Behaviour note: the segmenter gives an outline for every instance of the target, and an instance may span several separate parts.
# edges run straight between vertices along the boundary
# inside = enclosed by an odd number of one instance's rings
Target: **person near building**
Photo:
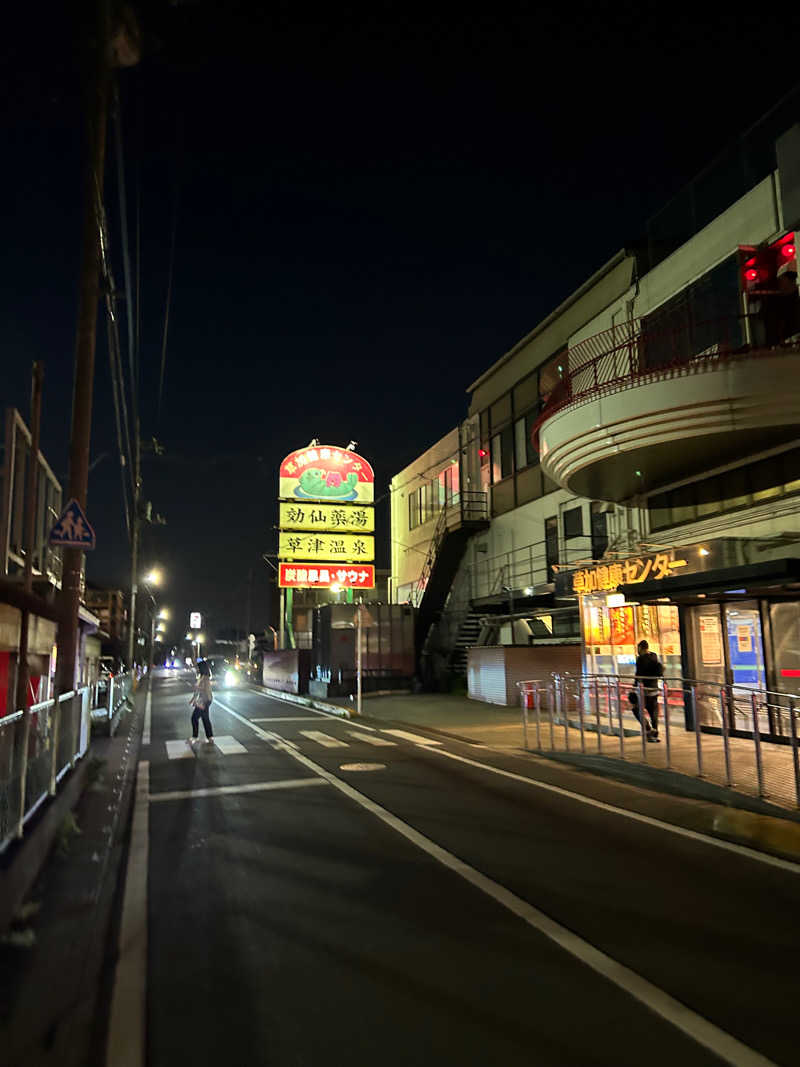
[[[654,652],[650,651],[648,642],[642,639],[636,648],[638,652],[635,669],[636,688],[631,691],[629,698],[633,708],[633,713],[646,730],[648,741],[659,742],[658,725],[659,680],[663,674],[663,667]],[[639,684],[642,689],[648,722],[642,721],[639,703]]]
[[[192,736],[189,740],[190,744],[198,739],[200,717],[202,719],[206,736],[207,745],[213,745],[213,733],[209,713],[209,709],[212,702],[212,690],[209,665],[201,661],[198,665],[198,679],[190,703],[193,708],[191,719],[192,725]]]

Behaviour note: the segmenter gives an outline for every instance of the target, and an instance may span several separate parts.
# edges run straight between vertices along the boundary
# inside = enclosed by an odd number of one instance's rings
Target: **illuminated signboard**
[[[637,584],[649,580],[660,580],[670,577],[673,572],[687,566],[688,561],[684,559],[672,559],[668,553],[663,552],[578,570],[572,574],[572,592],[579,594],[587,594],[595,592],[613,592],[621,585]]]
[[[292,503],[280,502],[279,526],[282,530],[370,532],[374,532],[374,510],[372,506],[361,506],[357,504]]]
[[[330,503],[356,502],[362,504],[371,504],[374,500],[374,472],[368,461],[354,452],[334,446],[317,445],[290,453],[281,463],[279,479],[279,497],[284,500],[319,501]]]
[[[323,560],[335,565],[337,561],[374,561],[374,537],[370,535],[307,533],[281,531],[279,535],[279,550],[278,554],[280,559],[302,559]]]
[[[192,629],[198,629],[198,630],[202,628],[202,618],[201,613],[196,612],[192,612],[190,615],[189,628]]]
[[[313,588],[372,589],[375,585],[375,569],[373,565],[368,564],[349,567],[332,564],[322,565],[291,564],[281,562],[279,566],[279,587],[284,588]]]

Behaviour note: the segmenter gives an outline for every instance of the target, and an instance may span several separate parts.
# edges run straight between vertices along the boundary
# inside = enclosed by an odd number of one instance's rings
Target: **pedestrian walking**
[[[212,688],[209,668],[207,663],[201,661],[198,665],[198,673],[197,682],[189,705],[193,707],[193,712],[191,718],[193,735],[189,740],[190,744],[198,739],[199,721],[202,717],[206,738],[207,745],[213,745],[213,733],[209,713],[209,709],[212,702]]]
[[[663,667],[655,653],[649,650],[649,643],[645,640],[641,640],[636,648],[638,652],[635,669],[636,688],[630,692],[629,697],[635,717],[645,727],[648,742],[659,742],[658,725],[659,679],[663,674]],[[639,683],[643,693],[646,713],[650,723],[642,721],[639,703]]]

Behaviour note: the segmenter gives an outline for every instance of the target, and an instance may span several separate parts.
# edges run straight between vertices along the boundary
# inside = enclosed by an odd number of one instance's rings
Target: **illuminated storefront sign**
[[[310,588],[372,589],[375,585],[375,567],[368,564],[355,567],[344,567],[333,564],[313,566],[279,563],[279,587],[284,588]]]
[[[620,586],[640,583],[649,580],[661,580],[669,577],[675,572],[688,565],[687,559],[673,559],[667,551],[654,554],[631,558],[626,560],[577,570],[572,575],[572,592],[579,594],[587,594],[606,591],[613,592]]]
[[[281,502],[279,509],[279,525],[282,530],[370,532],[374,532],[374,507],[351,504],[297,503]]]
[[[302,559],[323,560],[335,565],[336,561],[374,561],[374,537],[370,535],[307,533],[281,531],[279,535],[279,559]]]
[[[374,472],[369,462],[356,453],[339,447],[319,445],[291,452],[281,464],[279,479],[279,497],[284,500],[320,501],[333,503],[352,502],[371,504],[374,500]]]

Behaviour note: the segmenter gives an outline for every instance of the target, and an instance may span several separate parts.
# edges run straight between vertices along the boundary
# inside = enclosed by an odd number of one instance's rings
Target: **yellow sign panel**
[[[687,566],[687,559],[671,559],[668,553],[664,552],[578,570],[572,576],[572,591],[581,595],[598,591],[615,591],[620,585],[635,584],[649,580],[660,580],[671,576],[674,571]]]
[[[370,561],[374,559],[374,537],[370,535],[341,534],[337,533],[307,533],[282,531],[279,535],[279,548],[278,555],[281,560],[292,559],[302,559],[323,560],[333,566],[339,561]]]
[[[368,533],[374,531],[374,509],[371,505],[311,503],[301,502],[293,503],[281,502],[279,527],[284,530],[314,531],[321,530]]]

